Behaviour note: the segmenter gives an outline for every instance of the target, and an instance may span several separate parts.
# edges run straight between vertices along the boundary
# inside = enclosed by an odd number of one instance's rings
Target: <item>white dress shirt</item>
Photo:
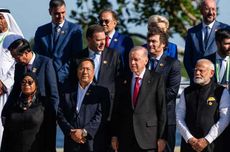
[[[84,88],[81,87],[80,83],[78,83],[77,98],[77,105],[76,109],[79,113],[80,111],[80,110],[83,100],[88,89],[91,83],[90,83]]]
[[[230,111],[229,113],[230,101],[229,103],[230,96],[227,90],[228,89],[224,89],[223,93],[220,100],[219,107],[219,113],[220,117],[218,121],[212,126],[209,132],[204,138],[210,143],[212,143],[224,130],[228,125],[230,120]],[[176,117],[177,127],[180,133],[183,137],[186,142],[188,142],[189,139],[193,137],[193,136],[190,132],[185,122],[186,109],[186,105],[185,101],[184,92],[182,92],[179,103],[178,104],[176,110]]]

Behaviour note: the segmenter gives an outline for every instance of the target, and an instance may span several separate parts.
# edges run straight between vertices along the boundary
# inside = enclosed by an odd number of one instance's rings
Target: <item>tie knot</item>
[[[135,77],[136,82],[137,81],[141,80],[141,78],[139,77]]]
[[[61,28],[59,25],[55,25],[54,29],[55,29],[56,32],[60,32]]]

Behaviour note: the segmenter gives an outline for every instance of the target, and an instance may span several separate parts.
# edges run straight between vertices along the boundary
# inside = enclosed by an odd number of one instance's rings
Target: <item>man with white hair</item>
[[[229,100],[230,96],[226,88],[218,84],[211,79],[214,75],[214,65],[210,60],[206,59],[201,59],[197,61],[194,72],[194,82],[191,86],[187,87],[181,95],[180,101],[178,104],[176,112],[177,126],[182,136],[181,147],[181,152],[192,152],[196,151],[199,152],[203,151],[208,152],[223,152],[223,134],[221,134],[229,124],[230,115],[229,110]]]
[[[10,42],[8,41],[12,41],[20,36],[22,37],[23,35],[19,27],[8,9],[1,9],[0,7],[0,112],[1,112],[4,105],[7,100],[9,94],[11,90],[12,86],[14,82],[14,72],[15,62],[10,53],[11,52],[7,50],[7,46]],[[3,130],[2,123],[0,120],[0,144],[1,142]],[[9,37],[8,38],[9,35],[13,35]]]

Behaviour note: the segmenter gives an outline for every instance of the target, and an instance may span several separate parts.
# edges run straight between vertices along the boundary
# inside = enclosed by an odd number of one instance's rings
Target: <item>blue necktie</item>
[[[207,46],[209,35],[209,27],[207,26],[205,27],[204,36],[204,43],[206,49],[207,47]]]
[[[56,25],[54,28],[54,40],[53,38],[54,43],[54,45],[57,41],[60,34],[61,28],[59,25]]]
[[[95,52],[93,58],[92,59],[94,60],[95,68],[95,77],[97,81],[98,79],[98,75],[100,67],[100,57],[101,55],[100,54]]]

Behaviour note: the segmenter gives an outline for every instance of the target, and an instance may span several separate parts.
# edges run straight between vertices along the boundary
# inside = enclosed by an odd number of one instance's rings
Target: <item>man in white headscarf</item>
[[[13,85],[14,81],[14,73],[15,61],[11,55],[9,50],[6,49],[11,42],[20,37],[23,37],[22,31],[20,29],[15,20],[8,9],[1,9],[0,7],[0,114],[2,111],[2,109],[5,103]],[[3,129],[2,123],[0,120],[0,144],[1,144]],[[8,39],[6,38],[9,37]]]

